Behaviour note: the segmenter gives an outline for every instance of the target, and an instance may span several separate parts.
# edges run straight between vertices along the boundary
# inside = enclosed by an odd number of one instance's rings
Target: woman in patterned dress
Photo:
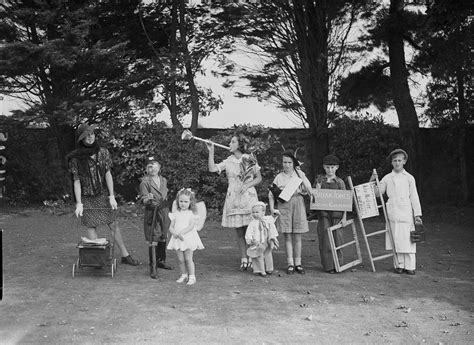
[[[75,214],[77,217],[82,216],[81,221],[82,225],[87,227],[88,238],[93,240],[98,238],[96,228],[100,225],[107,224],[111,231],[112,237],[122,253],[121,263],[136,266],[140,263],[131,257],[124,244],[120,230],[116,221],[116,217],[114,212],[117,208],[117,203],[114,196],[114,188],[112,175],[110,170],[112,163],[111,157],[109,151],[99,145],[95,138],[95,125],[89,125],[84,123],[79,126],[76,132],[77,142],[77,149],[67,155],[67,159],[70,171],[72,175],[76,205]]]
[[[240,270],[244,271],[251,267],[251,262],[249,262],[246,252],[247,246],[245,239],[246,228],[252,219],[252,212],[251,208],[258,200],[257,194],[255,186],[261,182],[262,178],[260,172],[260,167],[253,155],[247,153],[248,140],[243,134],[235,135],[231,139],[229,144],[232,155],[216,165],[214,158],[214,145],[210,143],[206,144],[209,151],[209,171],[220,173],[225,170],[228,181],[228,187],[223,211],[222,222],[222,227],[232,228],[236,228],[237,242],[241,258]]]

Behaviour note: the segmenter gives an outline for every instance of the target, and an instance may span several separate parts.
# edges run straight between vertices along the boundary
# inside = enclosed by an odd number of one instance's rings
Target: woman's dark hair
[[[235,132],[232,137],[236,137],[238,141],[238,150],[242,153],[249,153],[249,149],[250,141],[245,135],[241,133]]]

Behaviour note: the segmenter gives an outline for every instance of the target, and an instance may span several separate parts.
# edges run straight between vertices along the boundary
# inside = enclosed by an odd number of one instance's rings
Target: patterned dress
[[[116,220],[116,216],[111,207],[109,200],[108,192],[105,180],[105,174],[111,169],[112,163],[111,157],[109,151],[104,148],[100,148],[96,153],[85,159],[80,159],[75,157],[71,158],[69,168],[74,181],[79,180],[81,184],[81,199],[83,206],[83,215],[81,219],[82,225],[90,228],[94,228],[100,225],[110,224]],[[84,167],[79,165],[85,164]]]
[[[249,155],[244,154],[241,158],[237,158],[233,155],[216,165],[219,173],[225,170],[228,181],[228,187],[223,211],[222,222],[222,227],[237,228],[247,226],[253,218],[252,217],[251,206],[258,201],[257,193],[255,187],[250,188],[243,194],[239,193],[244,182],[252,181],[260,170],[260,166],[256,162],[250,165],[244,163],[249,159]]]

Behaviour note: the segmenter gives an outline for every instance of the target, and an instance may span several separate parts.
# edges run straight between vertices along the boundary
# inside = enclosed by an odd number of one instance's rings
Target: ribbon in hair
[[[181,188],[178,192],[179,193],[185,190],[191,193],[191,194],[195,194],[194,193],[191,189],[192,188],[183,188],[185,187]]]

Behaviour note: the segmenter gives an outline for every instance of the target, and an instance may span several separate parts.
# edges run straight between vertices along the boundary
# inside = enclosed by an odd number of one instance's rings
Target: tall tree
[[[131,45],[133,34],[139,27],[138,17],[134,14],[136,3],[113,4],[96,2],[16,1],[7,1],[0,4],[2,23],[0,37],[3,43],[0,47],[0,59],[5,62],[0,66],[0,92],[23,99],[29,108],[23,112],[16,113],[26,121],[46,124],[56,138],[62,157],[69,148],[63,135],[69,131],[63,130],[80,121],[100,122],[130,114],[132,103],[144,98],[150,98],[158,81],[141,77],[149,70],[146,61],[136,59],[136,51]]]
[[[389,53],[390,78],[392,86],[392,92],[394,104],[398,115],[401,140],[410,158],[408,165],[411,171],[417,176],[419,175],[417,164],[417,158],[420,154],[419,123],[413,100],[411,96],[407,78],[409,75],[406,65],[405,58],[405,36],[406,38],[404,0],[390,0],[389,14],[387,20],[387,32],[386,41]]]
[[[187,23],[186,20],[186,11],[185,0],[179,0],[179,27],[181,47],[182,56],[183,55],[186,78],[190,94],[191,108],[192,117],[191,124],[191,131],[196,131],[198,124],[198,120],[200,108],[198,92],[195,82],[195,76],[194,69],[192,65],[192,60],[188,45]]]
[[[448,141],[455,140],[453,153],[459,162],[458,174],[460,183],[460,190],[463,202],[467,202],[470,198],[467,147],[467,133],[468,123],[474,120],[472,98],[473,91],[472,72],[472,53],[473,49],[472,40],[473,27],[472,6],[471,2],[463,0],[446,0],[442,1],[433,1],[427,12],[427,20],[422,43],[423,53],[419,55],[415,64],[427,73],[431,73],[431,80],[428,85],[428,108],[426,113],[434,125],[448,129]]]
[[[302,1],[278,0],[258,4],[247,9],[230,6],[224,14],[227,20],[234,21],[234,33],[244,38],[248,47],[264,61],[263,67],[258,71],[249,71],[245,77],[250,80],[251,95],[276,102],[281,108],[296,115],[304,125],[308,127],[313,139],[310,152],[314,175],[317,167],[322,166],[322,159],[329,151],[328,127],[331,117],[328,111],[332,87],[342,66],[345,62],[349,35],[362,7],[366,5],[366,1]],[[226,75],[233,71],[227,64]]]
[[[366,51],[372,51],[376,48],[381,48],[379,54],[374,56],[370,61],[357,72],[348,75],[341,84],[339,102],[350,109],[359,109],[374,103],[382,112],[390,106],[394,105],[398,116],[399,124],[400,141],[409,155],[408,168],[414,175],[419,175],[419,170],[416,162],[421,150],[419,138],[419,121],[414,102],[410,92],[409,78],[416,70],[406,62],[407,50],[406,48],[408,44],[413,53],[418,52],[420,41],[419,34],[426,17],[421,11],[416,11],[414,7],[408,11],[404,0],[391,0],[387,8],[385,4],[381,4],[377,10],[367,13],[365,17],[368,34],[361,37],[366,46]]]

